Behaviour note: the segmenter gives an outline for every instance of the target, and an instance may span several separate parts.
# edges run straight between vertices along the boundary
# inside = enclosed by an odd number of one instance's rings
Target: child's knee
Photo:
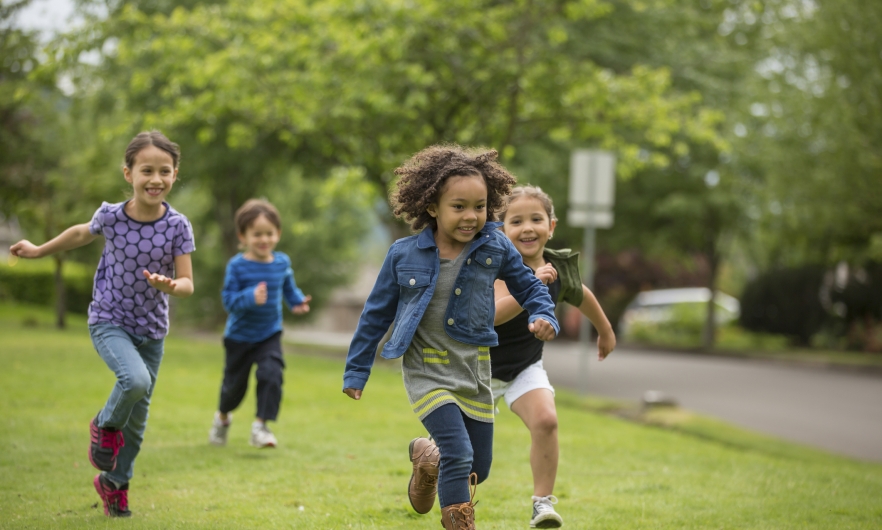
[[[549,435],[558,430],[558,419],[556,413],[552,410],[543,413],[537,416],[532,426],[532,431],[545,435]]]
[[[481,484],[483,482],[489,477],[490,469],[490,464],[489,461],[486,465],[473,467],[472,472],[477,475],[477,484]]]
[[[442,464],[443,468],[449,472],[456,473],[467,474],[471,472],[474,464],[474,455],[471,447],[467,447],[458,454],[447,456],[442,450],[441,454]]]
[[[282,376],[283,369],[280,363],[269,363],[259,366],[255,373],[255,378],[261,383],[277,385],[281,385],[283,381],[283,374]]]
[[[136,371],[128,375],[128,377],[120,381],[124,390],[125,394],[135,400],[139,400],[145,397],[149,394],[152,384],[152,379],[148,371],[146,370]]]

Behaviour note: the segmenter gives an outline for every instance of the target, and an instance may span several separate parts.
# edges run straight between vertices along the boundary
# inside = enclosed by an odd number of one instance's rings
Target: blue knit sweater
[[[289,257],[282,252],[273,252],[274,260],[268,263],[251,261],[245,258],[240,252],[228,262],[222,294],[223,307],[229,314],[226,324],[224,336],[235,341],[254,343],[262,341],[282,330],[282,303],[283,297],[289,308],[303,303],[305,296],[296,284]],[[266,282],[267,290],[267,299],[265,304],[259,305],[255,302],[254,291],[260,282]]]

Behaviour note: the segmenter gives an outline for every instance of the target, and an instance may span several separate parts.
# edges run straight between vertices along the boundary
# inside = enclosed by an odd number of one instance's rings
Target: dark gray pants
[[[257,408],[256,417],[269,421],[277,418],[282,396],[283,372],[285,367],[280,340],[281,331],[258,343],[239,342],[224,337],[226,357],[219,409],[221,413],[226,414],[237,408],[246,395],[252,365],[258,365],[255,374],[257,382],[256,394],[257,400]]]

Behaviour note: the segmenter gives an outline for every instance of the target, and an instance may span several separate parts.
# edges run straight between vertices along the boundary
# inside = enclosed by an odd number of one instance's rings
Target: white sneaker
[[[214,418],[209,434],[209,443],[218,446],[225,446],[227,443],[227,437],[232,418],[232,414],[228,414],[228,418],[226,424],[221,420],[219,413],[216,412]]]
[[[532,496],[533,506],[532,518],[530,524],[530,528],[557,528],[561,527],[563,522],[561,517],[554,509],[553,504],[557,504],[558,500],[554,495],[549,495],[545,497]]]
[[[268,428],[265,423],[255,421],[252,425],[250,444],[255,447],[262,448],[274,447],[277,445],[277,441],[274,435]]]

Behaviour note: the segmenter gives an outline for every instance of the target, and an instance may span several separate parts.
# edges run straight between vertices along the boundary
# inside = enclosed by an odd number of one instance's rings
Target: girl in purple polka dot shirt
[[[176,180],[180,155],[179,147],[157,131],[139,133],[130,143],[125,152],[124,178],[133,186],[133,197],[125,202],[114,204],[103,203],[89,223],[72,226],[50,241],[38,246],[24,239],[10,247],[10,254],[24,258],[38,258],[86,245],[102,235],[105,239],[104,250],[94,278],[93,299],[89,308],[89,330],[96,350],[118,379],[104,407],[91,421],[89,460],[102,472],[92,481],[103,502],[105,515],[112,517],[130,517],[127,495],[136,457],[143,440],[149,406],[163,354],[164,339],[168,330],[168,295],[185,298],[194,291],[190,253],[195,250],[192,228],[187,218],[164,201]]]

